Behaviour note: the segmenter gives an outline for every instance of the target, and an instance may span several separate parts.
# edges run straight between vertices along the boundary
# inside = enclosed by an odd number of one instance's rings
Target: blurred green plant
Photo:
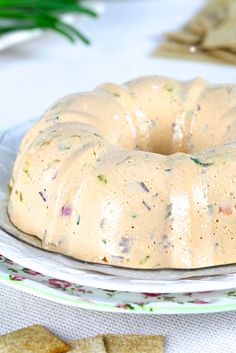
[[[72,0],[0,0],[0,35],[16,31],[38,29],[48,29],[53,30],[64,36],[73,43],[78,39],[82,40],[86,44],[90,44],[90,40],[74,26],[68,23],[62,19],[62,15],[69,13],[84,14],[93,17],[97,17],[97,13],[93,10],[86,6],[84,1]]]

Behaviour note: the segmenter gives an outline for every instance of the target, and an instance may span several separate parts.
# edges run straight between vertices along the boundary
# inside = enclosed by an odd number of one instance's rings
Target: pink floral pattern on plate
[[[39,290],[46,289],[50,294],[59,292],[68,298],[73,298],[74,305],[105,310],[145,313],[178,313],[201,312],[228,310],[236,309],[236,288],[228,291],[210,291],[198,293],[193,293],[189,292],[183,293],[142,293],[124,292],[112,290],[105,290],[76,284],[63,280],[49,277],[38,272],[24,267],[0,255],[0,282],[4,274],[10,282],[17,282],[18,286],[22,282],[32,286],[36,286]],[[24,290],[23,283],[21,289]],[[203,309],[198,310],[199,306]],[[206,306],[208,310],[205,311]],[[216,308],[213,310],[210,308]]]

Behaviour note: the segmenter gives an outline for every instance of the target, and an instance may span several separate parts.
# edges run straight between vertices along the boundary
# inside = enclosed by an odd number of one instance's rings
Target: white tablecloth
[[[109,0],[105,14],[98,20],[83,19],[79,25],[93,40],[93,45],[88,48],[79,43],[75,47],[53,34],[47,34],[33,41],[0,53],[0,131],[30,118],[39,116],[46,107],[59,97],[72,92],[91,89],[100,82],[107,81],[122,82],[139,75],[154,74],[173,76],[178,78],[189,79],[195,76],[203,76],[214,82],[236,82],[236,69],[230,66],[211,65],[206,63],[180,62],[154,58],[150,56],[161,33],[177,27],[202,5],[205,0],[196,0],[192,2],[185,0],[145,0],[115,1]],[[165,336],[165,353],[203,352],[216,353],[236,353],[236,312],[200,315],[166,316],[149,316],[103,313],[82,310],[53,303],[12,289],[5,286],[0,286],[0,334],[23,326],[35,323],[42,323],[63,338],[68,339],[108,332],[119,333],[134,333],[161,334]]]
[[[236,353],[236,312],[210,314],[186,315],[153,315],[119,314],[105,313],[93,311],[88,311],[58,304],[26,294],[20,292],[4,286],[0,287],[0,333],[4,333],[30,324],[39,323],[44,325],[53,332],[65,339],[71,339],[90,336],[103,333],[127,333],[150,334],[162,334],[165,338],[165,353]]]

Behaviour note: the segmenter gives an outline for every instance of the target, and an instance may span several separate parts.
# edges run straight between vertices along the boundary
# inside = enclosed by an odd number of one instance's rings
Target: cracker
[[[10,333],[2,336],[0,336],[0,353],[61,353],[68,352],[69,348],[67,344],[55,336],[42,326],[40,325],[33,325]]]
[[[186,24],[179,30],[175,32],[166,33],[166,40],[155,53],[155,55],[163,57],[165,55],[169,57],[172,53],[175,57],[200,60],[209,60],[217,62],[224,61],[232,64],[236,64],[236,0],[209,0],[203,8]]]
[[[163,337],[159,336],[132,335],[104,335],[103,337],[106,349],[108,353],[163,353]]]
[[[83,339],[70,341],[69,343],[71,347],[70,353],[106,353],[106,350],[104,345],[103,338],[102,336],[95,336],[97,337],[85,338]]]
[[[220,48],[226,48],[230,49],[232,48],[236,48],[236,13],[235,16],[229,19],[222,25],[213,30],[209,33],[207,35],[204,40],[202,44],[203,48],[209,49]]]
[[[185,44],[176,43],[171,41],[167,41],[163,43],[162,43],[160,47],[161,50],[164,51],[176,53],[180,53],[190,55],[194,54],[194,56],[197,51],[198,53],[198,48],[193,45],[194,46],[190,46]]]
[[[236,53],[230,52],[232,51],[222,50],[213,50],[209,51],[209,53],[210,55],[216,58],[218,58],[229,63],[236,65]]]
[[[186,26],[190,31],[199,35],[203,36],[214,28],[215,28],[219,25],[224,22],[224,21],[227,17],[229,13],[229,4],[231,0],[211,0],[192,18]]]
[[[191,45],[195,44],[199,44],[201,40],[201,38],[200,36],[189,31],[183,28],[183,29],[180,30],[175,32],[170,32],[166,34],[166,37],[168,40],[177,42],[181,44],[187,44]]]

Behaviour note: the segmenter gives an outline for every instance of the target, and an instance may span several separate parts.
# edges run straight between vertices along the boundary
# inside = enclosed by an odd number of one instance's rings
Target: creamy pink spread
[[[23,138],[15,164],[11,183],[12,190],[9,205],[9,215],[12,222],[20,229],[41,239],[43,247],[82,260],[136,268],[197,268],[232,263],[236,261],[236,85],[211,85],[201,79],[183,82],[168,78],[154,76],[136,79],[123,85],[103,84],[92,92],[76,94],[63,98],[48,109],[42,117]]]

